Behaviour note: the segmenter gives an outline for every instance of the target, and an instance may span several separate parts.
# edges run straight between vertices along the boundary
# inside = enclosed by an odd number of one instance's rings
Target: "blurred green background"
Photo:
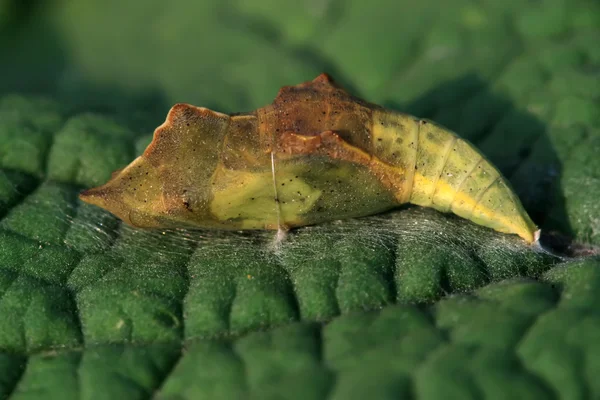
[[[297,84],[327,72],[356,95],[388,107],[436,120],[473,142],[507,175],[537,225],[582,244],[600,245],[600,3],[595,0],[428,0],[182,1],[0,0],[0,383],[0,399],[223,398],[297,399],[406,398],[433,399],[599,399],[600,263],[597,256],[582,260],[559,260],[531,250],[518,240],[430,210],[407,208],[384,216],[308,228],[291,235],[279,255],[264,252],[268,235],[185,234],[181,236],[155,235],[124,227],[115,218],[77,200],[78,190],[99,184],[142,151],[174,102],[187,102],[225,112],[247,111],[270,103],[281,86]]]

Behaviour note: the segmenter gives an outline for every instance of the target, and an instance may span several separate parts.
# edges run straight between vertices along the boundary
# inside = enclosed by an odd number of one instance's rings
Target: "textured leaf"
[[[600,5],[592,0],[502,1],[402,1],[204,2],[177,6],[157,1],[135,3],[79,1],[35,2],[0,1],[0,320],[0,398],[139,398],[184,399],[281,398],[550,399],[600,398],[600,257],[591,255],[580,259],[560,259],[526,246],[518,237],[503,235],[454,217],[413,206],[382,215],[303,228],[291,233],[280,248],[271,248],[272,234],[174,231],[148,232],[129,228],[101,209],[79,202],[77,192],[103,182],[142,151],[174,102],[189,102],[224,112],[246,111],[270,102],[280,87],[311,79],[325,70],[355,93],[377,103],[438,121],[472,141],[507,175],[535,222],[546,232],[557,232],[583,246],[600,245],[600,97]]]

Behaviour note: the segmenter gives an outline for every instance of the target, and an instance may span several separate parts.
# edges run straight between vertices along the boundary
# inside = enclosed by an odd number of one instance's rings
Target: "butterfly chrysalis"
[[[436,123],[384,108],[355,97],[336,84],[328,75],[322,74],[312,81],[282,88],[272,104],[251,112],[229,115],[186,104],[178,104],[172,107],[164,124],[156,129],[153,140],[142,154],[103,185],[80,194],[82,200],[106,209],[132,226],[161,228],[186,226],[222,229],[286,229],[340,219],[372,215],[409,203],[450,213],[501,232],[518,235],[529,243],[537,241],[539,232],[505,178],[472,144]]]

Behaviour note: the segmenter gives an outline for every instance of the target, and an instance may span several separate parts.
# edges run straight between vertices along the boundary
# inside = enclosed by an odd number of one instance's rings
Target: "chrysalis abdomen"
[[[382,110],[373,113],[373,138],[374,154],[405,171],[403,190],[399,198],[400,203],[410,203],[425,207],[430,207],[445,213],[451,212],[461,217],[501,232],[516,234],[529,242],[536,240],[537,228],[528,215],[507,181],[501,174],[474,146],[454,133],[432,122],[396,112]]]

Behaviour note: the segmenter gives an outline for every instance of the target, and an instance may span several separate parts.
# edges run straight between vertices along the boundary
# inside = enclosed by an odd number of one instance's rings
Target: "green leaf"
[[[175,6],[154,0],[126,5],[121,2],[0,2],[0,255],[0,398],[103,398],[216,399],[249,398],[348,399],[359,398],[472,399],[576,399],[599,398],[600,260],[594,247],[600,245],[600,100],[600,6],[593,0],[503,1],[409,1],[333,2],[214,1]],[[142,231],[124,225],[112,215],[77,200],[79,190],[100,184],[142,152],[173,103],[187,102],[225,112],[246,111],[270,103],[280,87],[309,80],[327,71],[357,95],[386,106],[436,120],[474,142],[510,180],[535,222],[550,234],[574,240],[579,258],[558,258],[526,245],[517,237],[503,235],[452,216],[410,206],[381,215],[302,228],[291,233],[280,248],[272,250],[270,232]]]

